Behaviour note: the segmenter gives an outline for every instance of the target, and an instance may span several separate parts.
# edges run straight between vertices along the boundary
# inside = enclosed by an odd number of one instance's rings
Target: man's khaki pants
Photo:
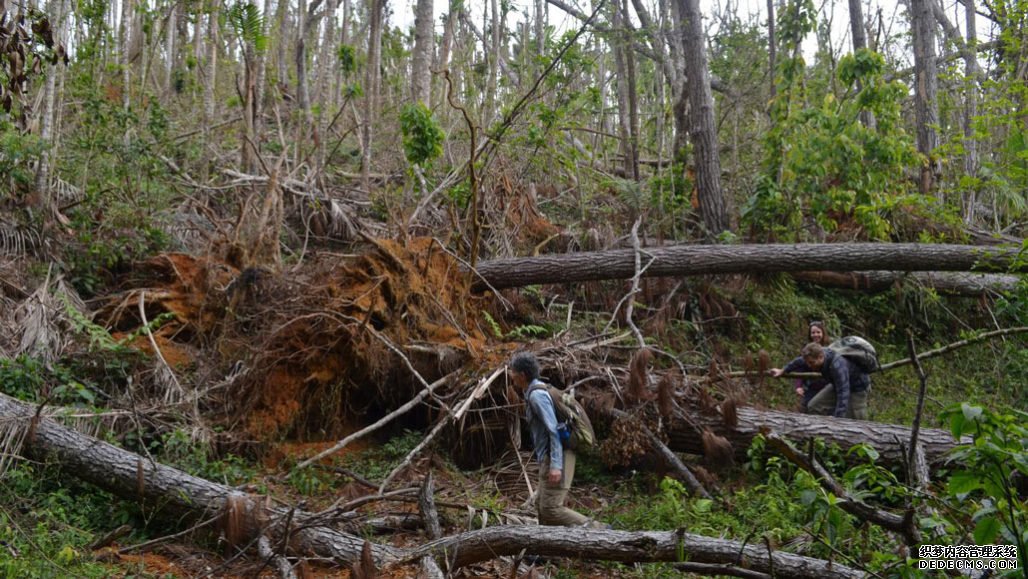
[[[834,385],[829,384],[811,399],[807,406],[808,413],[813,414],[832,416],[834,413],[836,405],[836,397]],[[868,415],[867,406],[868,390],[856,392],[851,391],[846,417],[861,420],[867,420]]]
[[[591,519],[564,506],[574,477],[576,458],[575,452],[565,447],[564,452],[564,466],[562,479],[558,484],[552,484],[547,481],[549,469],[549,457],[539,463],[538,482],[538,493],[537,510],[540,525],[569,526],[582,526],[589,524],[599,527],[605,525],[598,525]]]

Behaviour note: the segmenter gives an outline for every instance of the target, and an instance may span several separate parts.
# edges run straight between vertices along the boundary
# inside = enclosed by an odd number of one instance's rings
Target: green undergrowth
[[[132,575],[146,578],[142,568],[134,569],[132,565],[122,565],[117,568],[97,562],[88,547],[101,536],[123,524],[130,524],[138,530],[146,526],[145,517],[135,505],[122,501],[91,485],[79,482],[56,467],[22,461],[11,466],[0,479],[0,549],[0,578],[104,577]],[[129,540],[140,538],[141,533],[135,530]]]

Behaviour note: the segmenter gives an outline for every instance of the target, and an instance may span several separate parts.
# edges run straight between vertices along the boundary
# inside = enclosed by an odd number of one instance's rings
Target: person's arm
[[[832,361],[829,371],[830,377],[835,389],[836,399],[835,417],[845,417],[847,412],[850,394],[850,380],[848,366],[845,359],[841,356],[836,356]]]
[[[549,441],[550,468],[551,474],[555,470],[562,474],[563,468],[563,449],[557,429],[557,422],[552,400],[549,394],[544,390],[534,390],[529,397],[529,401],[532,405],[535,415],[542,421],[546,428]]]
[[[772,368],[769,372],[772,377],[779,377],[783,374],[792,372],[801,371],[809,370],[802,357],[799,357],[790,362],[783,368]]]

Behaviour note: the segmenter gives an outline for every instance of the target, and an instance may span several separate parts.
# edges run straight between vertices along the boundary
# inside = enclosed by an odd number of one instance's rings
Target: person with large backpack
[[[857,346],[851,345],[845,346],[840,343],[848,339],[844,339],[827,347],[812,341],[804,347],[799,358],[795,359],[783,368],[775,368],[770,371],[771,376],[778,377],[785,373],[797,371],[805,366],[815,372],[819,372],[830,384],[817,393],[807,404],[808,413],[867,420],[867,400],[870,383],[869,373],[874,368],[865,368],[860,359],[856,359],[860,351],[845,355],[851,350],[863,350]],[[870,353],[876,364],[872,347]]]
[[[536,357],[527,351],[513,355],[508,367],[509,373],[516,387],[524,391],[527,418],[533,442],[535,460],[539,463],[537,511],[540,525],[608,527],[564,506],[574,475],[576,456],[574,448],[593,444],[592,428],[584,411],[573,397],[540,380],[540,369]]]

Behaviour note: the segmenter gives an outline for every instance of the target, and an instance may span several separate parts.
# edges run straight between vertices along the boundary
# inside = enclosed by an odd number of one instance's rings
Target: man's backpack
[[[857,336],[846,336],[831,343],[827,348],[838,354],[843,356],[856,365],[864,372],[869,374],[880,370],[881,366],[878,360],[877,354],[873,346],[866,340]]]
[[[529,389],[529,394],[536,390],[545,390],[550,396],[553,402],[558,428],[566,428],[570,434],[564,445],[573,450],[579,450],[593,447],[595,443],[595,434],[591,422],[585,409],[570,391],[561,390],[552,385],[539,382],[535,382]]]

